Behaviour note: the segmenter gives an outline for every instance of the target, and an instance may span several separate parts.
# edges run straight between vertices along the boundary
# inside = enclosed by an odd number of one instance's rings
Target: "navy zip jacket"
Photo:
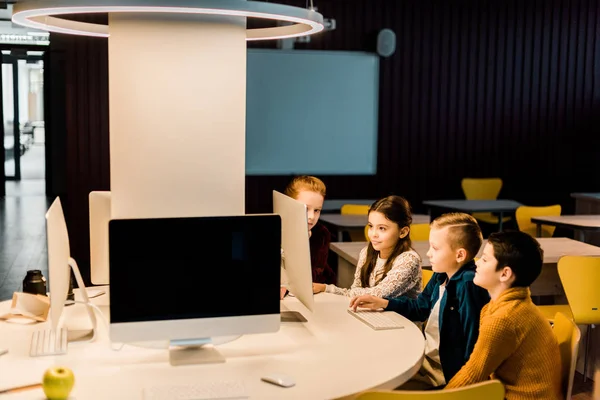
[[[447,284],[440,305],[439,323],[440,335],[439,355],[445,379],[447,383],[460,369],[468,361],[478,337],[481,308],[490,301],[488,291],[472,283],[475,273],[475,263],[470,261],[454,274]],[[394,311],[413,321],[418,321],[422,322],[427,320],[433,307],[439,298],[439,286],[447,280],[447,273],[434,273],[424,290],[415,300],[403,296],[398,298],[388,299],[389,303],[385,310]]]

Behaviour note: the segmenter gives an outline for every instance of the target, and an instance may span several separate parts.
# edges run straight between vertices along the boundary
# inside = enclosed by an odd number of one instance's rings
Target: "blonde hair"
[[[324,183],[320,179],[313,176],[304,176],[296,176],[287,186],[284,193],[288,196],[292,198],[296,199],[298,195],[301,191],[309,191],[318,193],[325,197],[326,193],[326,187]]]
[[[431,229],[440,229],[448,227],[449,239],[450,245],[453,250],[460,248],[464,248],[467,252],[469,260],[473,259],[479,251],[483,242],[483,238],[480,227],[474,217],[465,213],[448,213],[440,216],[431,223]]]

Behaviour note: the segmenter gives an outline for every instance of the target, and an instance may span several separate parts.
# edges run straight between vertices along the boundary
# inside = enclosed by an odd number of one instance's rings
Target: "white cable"
[[[65,302],[65,305],[78,304],[83,304],[87,306],[91,306],[94,311],[96,311],[100,318],[102,320],[107,332],[109,331],[109,323],[107,319],[100,308],[96,305],[90,302],[78,301],[69,300]],[[113,343],[109,340],[109,345],[112,351],[119,351],[124,347],[124,343],[121,343],[119,348],[113,347]]]

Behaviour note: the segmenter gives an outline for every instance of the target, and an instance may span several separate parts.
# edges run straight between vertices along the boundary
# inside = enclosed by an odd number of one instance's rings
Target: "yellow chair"
[[[536,237],[536,231],[537,225],[531,221],[531,217],[542,216],[557,216],[561,215],[561,205],[555,205],[538,207],[532,206],[522,206],[518,207],[515,214],[517,223],[519,230],[525,232],[534,237]],[[541,237],[550,237],[554,234],[555,227],[553,226],[541,225],[542,233]]]
[[[410,224],[410,237],[412,241],[429,241],[430,224],[426,223],[419,224]]]
[[[418,400],[422,399],[441,400],[503,400],[505,391],[502,383],[498,380],[490,380],[459,388],[444,390],[406,391],[401,390],[387,391],[367,391],[359,394],[356,400]]]
[[[574,375],[576,370],[578,350],[581,334],[580,330],[577,326],[569,317],[562,313],[558,312],[554,318],[553,332],[559,345],[561,358],[561,364],[562,390],[565,399],[571,399],[571,395],[573,386]]]
[[[464,194],[467,200],[493,200],[497,199],[503,184],[502,180],[499,178],[462,178],[461,185]],[[483,212],[481,213],[473,213],[472,215],[478,220],[492,224],[499,224],[499,217],[496,216],[489,212]],[[502,219],[503,222],[509,221],[512,217],[508,216]]]
[[[564,256],[559,259],[557,269],[569,305],[542,305],[537,308],[549,319],[551,323],[555,323],[554,319],[555,313],[562,313],[572,320],[578,325],[588,325],[585,340],[584,380],[586,380],[588,348],[591,332],[593,326],[600,323],[600,292],[598,289],[598,282],[600,282],[600,257],[572,256]]]
[[[346,204],[342,205],[341,210],[340,209],[341,214],[360,215],[367,215],[370,207],[369,205]]]
[[[347,204],[343,204],[339,213],[349,215],[367,215],[370,207],[369,205]],[[348,232],[350,236],[351,241],[362,241],[362,234],[359,232],[354,231],[356,230],[352,230]],[[365,237],[367,237],[368,242],[367,232],[368,228],[365,226]]]
[[[422,279],[423,289],[425,288],[427,284],[433,276],[434,272],[431,270],[422,269]]]

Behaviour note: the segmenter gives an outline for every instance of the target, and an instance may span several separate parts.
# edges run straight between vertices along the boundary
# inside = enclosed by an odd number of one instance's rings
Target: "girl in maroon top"
[[[328,264],[328,253],[330,242],[330,233],[327,228],[318,222],[326,193],[326,188],[324,183],[318,178],[311,176],[298,176],[291,181],[285,190],[285,194],[303,203],[307,206],[307,213],[312,272],[312,278],[314,283],[321,283],[336,284],[336,277],[334,272]],[[285,288],[282,288],[282,297],[285,293]]]

